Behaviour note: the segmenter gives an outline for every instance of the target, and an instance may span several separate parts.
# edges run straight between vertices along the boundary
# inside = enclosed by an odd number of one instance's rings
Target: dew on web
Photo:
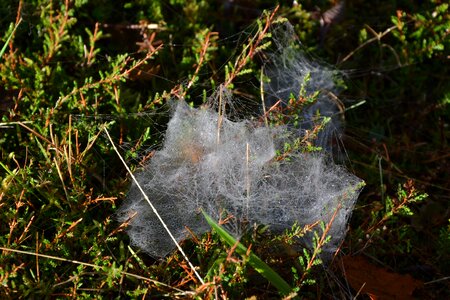
[[[211,229],[200,213],[201,209],[219,221],[223,213],[233,216],[234,221],[229,227],[237,238],[241,236],[246,224],[265,224],[276,230],[289,229],[295,223],[306,225],[319,221],[332,224],[329,233],[331,240],[323,249],[327,254],[335,251],[345,235],[347,223],[363,182],[341,166],[335,164],[327,151],[333,136],[342,131],[339,108],[330,95],[339,93],[334,81],[336,72],[308,59],[292,42],[293,32],[289,23],[274,28],[272,34],[276,50],[266,56],[270,57],[265,67],[266,75],[271,81],[264,87],[267,97],[266,108],[279,98],[286,106],[292,94],[297,95],[302,88],[307,95],[320,91],[314,102],[302,112],[300,127],[289,124],[266,124],[258,120],[233,118],[235,99],[230,91],[221,85],[211,97],[209,104],[194,109],[182,100],[174,103],[162,144],[142,170],[134,175],[178,242],[190,236],[185,227],[200,235]],[[176,248],[158,219],[143,197],[137,185],[133,183],[123,205],[117,213],[117,220],[129,223],[127,231],[133,244],[154,257],[163,257]],[[287,143],[292,143],[315,126],[316,117],[329,119],[317,136],[316,144],[324,150],[307,153],[298,150],[288,151],[281,160],[279,154]]]

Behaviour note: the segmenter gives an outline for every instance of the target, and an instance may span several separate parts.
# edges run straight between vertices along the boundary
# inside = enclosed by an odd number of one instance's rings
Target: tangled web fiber
[[[347,221],[359,192],[360,180],[340,166],[335,165],[322,154],[313,154],[291,153],[287,159],[276,160],[276,145],[282,140],[286,140],[284,128],[255,127],[249,121],[233,122],[206,108],[194,109],[180,100],[168,125],[164,145],[161,150],[156,152],[144,170],[138,173],[136,177],[178,241],[184,240],[187,236],[186,225],[197,234],[202,234],[210,229],[200,213],[201,209],[218,219],[224,210],[239,220],[253,223],[270,225],[274,229],[290,228],[296,221],[303,226],[318,221],[329,222],[336,209],[338,211],[329,233],[332,239],[325,250],[332,251],[341,240],[345,231]],[[165,256],[174,249],[174,245],[134,183],[124,205],[119,212],[119,221],[126,221],[132,215],[128,232],[133,244],[155,257]],[[220,135],[218,135],[219,118],[223,118],[221,122]],[[242,234],[237,227],[234,235]]]
[[[341,166],[335,165],[326,153],[303,153],[294,150],[282,159],[278,159],[277,150],[282,150],[284,144],[294,140],[301,132],[292,130],[289,126],[268,126],[248,120],[233,122],[224,115],[220,115],[211,107],[192,108],[183,101],[178,101],[173,110],[162,148],[156,152],[146,167],[135,176],[178,242],[189,237],[186,227],[199,235],[210,230],[200,211],[204,211],[217,220],[225,213],[234,217],[235,225],[231,230],[236,237],[241,236],[245,224],[268,224],[272,230],[281,230],[289,228],[295,223],[306,225],[321,221],[329,223],[335,213],[335,218],[328,233],[332,239],[324,248],[324,252],[333,252],[340,243],[345,233],[347,222],[359,193],[362,181]],[[133,244],[154,257],[164,257],[176,247],[142,195],[134,182],[125,202],[118,212],[118,221],[130,221],[127,230]],[[292,50],[284,50],[286,62],[274,61],[266,74],[279,79],[273,80],[269,88],[277,98],[284,99],[290,95],[284,90],[283,83],[292,92],[300,88],[299,82],[281,78],[274,68],[278,64],[282,70],[296,73],[300,76],[309,70],[323,73],[311,76],[311,82],[315,82],[313,88],[323,87],[333,89],[332,79],[327,70],[306,61],[304,57]],[[320,96],[315,108],[327,108],[328,99]],[[221,94],[230,96],[229,92],[222,87]],[[305,110],[305,120],[313,113]],[[284,47],[291,47],[280,44],[279,52]],[[328,110],[335,111],[332,105]]]
[[[311,129],[325,118],[331,119],[322,129],[315,140],[315,144],[328,151],[337,149],[331,149],[332,143],[340,140],[340,134],[342,130],[342,105],[336,96],[342,89],[335,83],[342,78],[343,72],[327,67],[320,63],[308,57],[306,53],[301,50],[301,45],[295,37],[295,32],[293,26],[287,21],[272,27],[271,31],[274,50],[267,54],[268,58],[264,68],[266,75],[271,81],[265,85],[266,101],[266,106],[270,107],[280,100],[283,106],[287,106],[292,94],[295,98],[299,96],[299,91],[304,90],[304,95],[310,95],[319,92],[315,101],[312,105],[305,107],[302,113],[302,121],[301,125],[298,129],[300,135]],[[316,114],[320,111],[320,115]]]

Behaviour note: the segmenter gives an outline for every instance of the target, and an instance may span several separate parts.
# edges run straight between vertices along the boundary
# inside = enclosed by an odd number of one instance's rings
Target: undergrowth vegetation
[[[277,6],[271,1],[140,0],[134,1],[33,0],[29,1],[3,1],[0,5],[1,58],[0,63],[0,299],[90,298],[176,298],[219,299],[316,298],[320,297],[345,299],[370,294],[383,298],[390,297],[445,298],[449,296],[450,253],[449,162],[450,83],[448,72],[450,41],[450,16],[447,1],[386,1],[382,3],[354,0],[339,8],[336,1],[290,1]],[[199,236],[191,231],[190,238],[180,243],[190,262],[177,250],[157,260],[132,245],[126,231],[129,222],[119,223],[116,215],[130,188],[130,177],[105,133],[105,127],[133,172],[140,170],[161,146],[169,119],[170,103],[182,98],[193,107],[206,106],[222,109],[220,104],[209,102],[214,92],[226,87],[235,99],[225,109],[232,110],[237,119],[257,119],[269,126],[296,125],[303,111],[320,100],[320,91],[299,90],[285,106],[265,101],[270,80],[264,71],[268,51],[272,50],[270,26],[285,19],[292,23],[303,52],[339,70],[343,78],[335,78],[342,94],[334,95],[344,133],[334,137],[331,147],[336,160],[367,183],[349,221],[347,237],[333,257],[324,262],[320,254],[331,238],[328,234],[334,215],[329,223],[295,224],[283,232],[274,232],[264,224],[255,224],[237,240],[226,234],[227,216],[217,224],[210,220],[214,230]],[[313,142],[333,118],[325,118],[306,131],[303,139],[283,145],[284,153],[277,153],[279,160],[291,151],[316,152],[323,148]],[[309,247],[299,247],[298,240],[309,239]],[[308,74],[303,82],[316,79]],[[193,265],[201,278],[197,277],[189,263]]]

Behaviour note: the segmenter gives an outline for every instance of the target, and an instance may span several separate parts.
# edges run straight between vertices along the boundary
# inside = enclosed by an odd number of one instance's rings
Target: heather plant
[[[110,260],[103,247],[108,243],[121,250],[120,261],[124,259],[124,243],[109,235],[117,226],[108,215],[113,214],[117,197],[107,192],[112,187],[120,187],[122,183],[106,176],[112,165],[107,156],[98,153],[107,153],[108,145],[99,140],[100,124],[95,117],[107,111],[109,115],[123,112],[119,98],[123,82],[133,71],[147,63],[155,51],[136,57],[123,54],[111,56],[100,55],[96,45],[103,35],[97,23],[89,28],[77,28],[76,12],[84,3],[66,1],[61,4],[41,1],[30,4],[18,3],[15,31],[4,31],[8,38],[0,69],[2,81],[1,168],[2,245],[2,298],[33,297],[50,297],[57,290],[71,284],[78,285],[79,279],[92,286],[106,282],[111,289],[116,285],[115,279],[123,267]],[[25,258],[18,258],[4,248],[40,252],[49,255],[56,254],[57,258],[37,260],[36,268],[32,270]],[[100,270],[100,278],[90,277],[88,269],[95,265],[95,270]],[[58,283],[60,275],[69,270],[75,275]],[[38,13],[38,20],[27,17],[34,8]],[[75,262],[80,265],[73,268],[66,262]],[[101,217],[97,218],[99,210],[104,212]],[[75,118],[82,114],[87,118]],[[28,33],[33,37],[25,39]],[[86,293],[80,290],[81,297]]]
[[[0,4],[0,182],[0,299],[35,298],[224,298],[314,297],[351,298],[384,290],[364,276],[372,271],[368,268],[357,274],[353,269],[338,270],[353,255],[363,255],[372,263],[398,274],[411,274],[423,283],[413,296],[425,298],[447,298],[448,294],[448,130],[449,86],[447,81],[449,5],[439,0],[383,2],[347,1],[341,19],[326,25],[323,15],[335,6],[335,1],[305,1],[281,5],[275,13],[268,1],[99,1],[5,1]],[[186,256],[166,245],[163,258],[154,258],[129,238],[136,215],[128,214],[123,224],[117,221],[136,189],[112,144],[139,178],[169,148],[197,169],[206,155],[220,157],[228,149],[235,173],[222,166],[222,173],[209,172],[202,182],[241,191],[214,198],[227,205],[214,206],[204,198],[205,189],[184,182],[191,194],[176,194],[182,198],[202,197],[191,209],[210,204],[206,211],[215,219],[209,224],[199,210],[193,223],[181,228],[180,245]],[[342,186],[352,186],[345,212],[325,204],[326,217],[303,221],[278,211],[287,221],[274,223],[274,214],[261,218],[267,207],[233,205],[241,200],[269,199],[253,192],[282,195],[278,188],[283,181],[290,196],[295,188],[310,188],[309,197],[322,191],[307,182],[298,187],[299,178],[318,179],[310,174],[326,174],[316,185],[324,185],[342,195]],[[206,154],[189,147],[178,153],[172,138],[182,123],[187,136],[197,136],[209,128],[213,137]],[[150,184],[149,190],[167,191],[177,186],[167,178],[160,178],[161,190]],[[355,206],[353,201],[360,189],[358,177],[368,183]],[[365,278],[366,287],[354,286],[351,277]],[[262,281],[259,273],[270,269],[273,273]],[[199,120],[194,131],[188,120]],[[217,139],[226,145],[216,149]],[[302,202],[291,201],[292,208]],[[234,181],[221,180],[230,176]]]

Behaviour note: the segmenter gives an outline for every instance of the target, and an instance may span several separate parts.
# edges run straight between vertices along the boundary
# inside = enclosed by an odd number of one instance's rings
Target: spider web
[[[174,105],[161,148],[155,151],[148,164],[135,176],[178,242],[188,237],[187,226],[196,234],[202,234],[210,229],[199,213],[203,210],[218,220],[225,214],[232,215],[234,220],[229,228],[236,237],[242,236],[246,224],[261,224],[268,225],[275,230],[289,229],[295,223],[306,225],[319,221],[332,224],[329,233],[331,240],[323,249],[328,253],[333,252],[345,236],[347,222],[363,182],[343,167],[334,164],[326,150],[333,131],[340,130],[340,120],[336,117],[338,109],[326,92],[320,93],[315,102],[302,112],[300,126],[293,127],[290,123],[265,125],[257,119],[237,119],[221,107],[239,105],[232,92],[221,85],[210,97],[209,104],[194,109],[182,100],[177,101]],[[296,46],[291,25],[286,24],[273,28],[272,34],[276,50],[268,54],[269,59],[266,65],[266,76],[271,79],[266,89],[269,105],[273,98],[281,100],[286,107],[289,97],[303,88],[308,94],[318,90],[338,93],[334,81],[334,71],[309,60]],[[146,202],[136,184],[132,184],[126,200],[117,214],[119,222],[130,222],[127,231],[133,244],[154,257],[162,257],[174,250],[174,244],[167,237],[167,233]],[[304,153],[299,150],[288,151],[281,160],[278,155],[284,145],[293,143],[312,129],[315,116],[331,118],[318,136],[317,143],[325,150],[312,153]],[[304,86],[306,76],[311,76],[308,85]]]

